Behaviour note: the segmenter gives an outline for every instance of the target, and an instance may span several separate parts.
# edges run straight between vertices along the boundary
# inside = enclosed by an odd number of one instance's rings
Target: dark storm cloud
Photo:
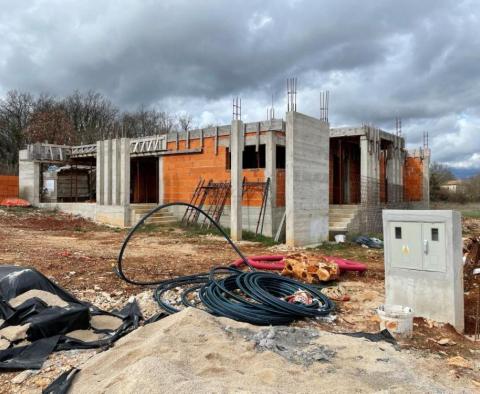
[[[101,91],[122,107],[131,108],[140,104],[166,106],[172,111],[185,110],[193,114],[197,122],[228,121],[230,96],[240,94],[244,100],[246,117],[251,120],[262,118],[273,92],[278,113],[284,111],[284,86],[286,77],[296,75],[299,79],[299,110],[318,116],[318,93],[322,88],[331,90],[331,120],[334,125],[370,121],[392,130],[395,115],[404,118],[404,129],[410,142],[419,145],[424,130],[429,130],[435,159],[461,166],[480,166],[474,154],[480,151],[480,138],[471,138],[478,133],[480,90],[480,16],[479,7],[474,1],[436,0],[410,1],[258,1],[57,1],[0,2],[0,92],[15,89],[63,95],[76,89]]]

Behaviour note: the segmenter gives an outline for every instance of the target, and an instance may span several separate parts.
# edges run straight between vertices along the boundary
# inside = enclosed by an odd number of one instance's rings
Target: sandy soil
[[[382,390],[397,392],[442,392],[450,390],[473,389],[471,383],[464,378],[452,383],[448,376],[441,373],[439,358],[432,355],[419,360],[412,352],[398,351],[390,344],[309,329],[294,329],[290,327],[261,328],[223,318],[216,318],[203,311],[189,308],[156,323],[142,327],[119,341],[114,348],[96,356],[89,361],[75,379],[71,392],[79,394],[149,392],[206,393],[218,392],[283,393],[340,392],[376,392]]]
[[[33,266],[81,299],[89,301],[104,309],[110,310],[124,305],[130,296],[135,295],[149,317],[158,310],[151,297],[152,291],[147,287],[131,286],[118,279],[112,270],[126,231],[97,225],[80,218],[58,213],[48,213],[32,209],[22,210],[12,210],[0,209],[0,264],[13,264],[25,266]],[[138,279],[152,280],[205,271],[214,266],[228,263],[238,257],[220,237],[192,235],[180,229],[167,227],[154,231],[145,231],[136,235],[127,250],[125,262],[126,273]],[[352,273],[342,276],[339,284],[350,297],[349,301],[337,303],[338,309],[336,318],[330,322],[304,321],[295,323],[295,327],[307,327],[333,332],[377,331],[379,326],[375,310],[383,301],[384,288],[383,251],[367,249],[354,245],[326,245],[318,249],[304,251],[312,256],[324,254],[360,260],[368,264],[368,271],[362,276]],[[448,378],[453,388],[457,381],[480,382],[480,347],[457,333],[449,325],[440,325],[416,318],[413,339],[404,342],[400,345],[419,358],[434,356],[439,360],[431,370],[439,371]],[[35,390],[44,387],[66,368],[78,365],[96,353],[92,351],[73,351],[54,354],[40,373],[28,375],[21,383],[11,383],[19,373],[13,372],[0,374],[0,392],[16,392]],[[246,255],[271,254],[284,254],[291,251],[281,245],[269,247],[257,243],[243,242],[239,246]],[[448,365],[448,360],[458,355],[468,361],[468,368]],[[444,343],[446,338],[450,340],[448,345],[438,343]]]

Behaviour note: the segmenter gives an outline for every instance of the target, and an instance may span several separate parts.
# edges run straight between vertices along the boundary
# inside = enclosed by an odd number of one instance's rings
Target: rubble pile
[[[340,271],[338,265],[332,260],[330,260],[326,257],[322,256],[314,260],[308,258],[306,254],[302,253],[298,253],[287,256],[285,260],[285,267],[281,274],[285,276],[291,277],[302,280],[310,284],[330,281],[338,278]]]

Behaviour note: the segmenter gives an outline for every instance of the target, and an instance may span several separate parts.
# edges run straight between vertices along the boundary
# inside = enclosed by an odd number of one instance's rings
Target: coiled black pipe
[[[201,209],[188,203],[179,202],[160,205],[149,212],[131,229],[123,243],[118,257],[116,271],[117,275],[128,283],[139,285],[158,285],[154,292],[154,297],[161,308],[169,314],[180,311],[162,298],[166,292],[177,287],[187,288],[181,294],[182,305],[196,307],[187,297],[192,293],[198,290],[198,296],[205,309],[214,315],[228,317],[232,319],[258,325],[271,325],[288,324],[294,320],[306,317],[313,318],[329,314],[334,308],[333,302],[318,289],[298,281],[268,272],[256,271],[218,223]],[[128,243],[135,232],[151,215],[160,210],[170,206],[185,206],[196,210],[201,213],[220,231],[227,241],[248,267],[251,271],[245,272],[231,266],[213,268],[207,273],[203,273],[166,280],[149,282],[139,281],[129,278],[124,274],[122,262],[124,253]],[[289,303],[285,298],[299,291],[303,291],[308,294],[312,301],[309,305],[298,303]]]
[[[140,219],[140,221],[130,230],[121,247],[119,255],[117,259],[116,274],[122,279],[128,283],[138,285],[155,285],[165,282],[163,281],[154,281],[148,282],[142,281],[138,281],[128,278],[123,271],[123,256],[128,243],[133,235],[144,223],[150,216],[162,209],[172,206],[182,206],[189,207],[196,210],[207,218],[220,232],[234,250],[251,270],[254,270],[254,268],[247,259],[233,242],[221,226],[209,215],[201,209],[191,204],[182,202],[171,202],[173,203],[168,203],[157,206]]]

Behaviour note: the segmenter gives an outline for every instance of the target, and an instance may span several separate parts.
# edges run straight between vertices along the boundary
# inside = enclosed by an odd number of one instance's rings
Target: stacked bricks
[[[423,197],[423,165],[421,157],[407,157],[405,161],[404,172],[404,201],[422,201]]]
[[[0,175],[0,200],[7,198],[17,198],[19,193],[19,183],[18,176],[12,176]]]

